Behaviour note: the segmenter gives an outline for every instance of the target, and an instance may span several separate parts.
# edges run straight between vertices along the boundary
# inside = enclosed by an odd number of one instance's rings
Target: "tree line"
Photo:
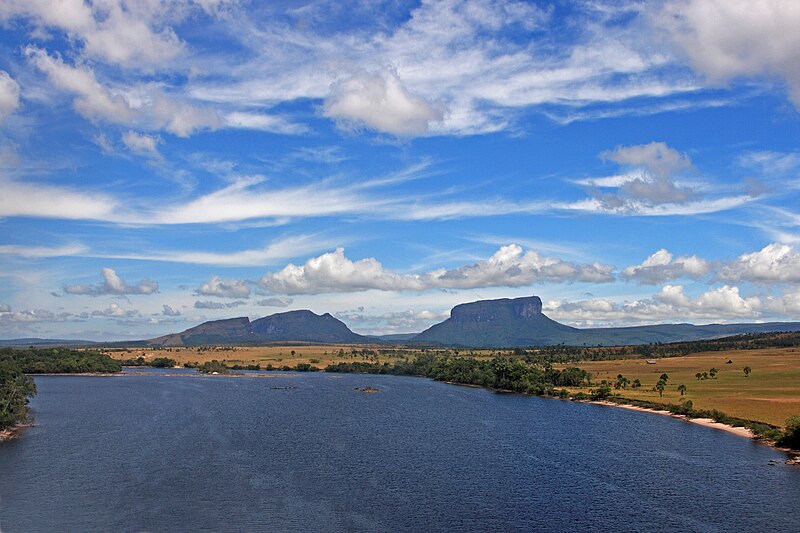
[[[113,373],[122,371],[122,363],[105,354],[89,350],[79,350],[59,347],[45,348],[31,347],[27,349],[0,348],[0,361],[14,361],[25,374],[50,373]]]

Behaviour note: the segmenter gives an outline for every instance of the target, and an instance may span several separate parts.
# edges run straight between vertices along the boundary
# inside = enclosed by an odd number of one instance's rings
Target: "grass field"
[[[634,359],[588,362],[582,362],[577,365],[592,373],[594,384],[604,379],[613,382],[620,373],[631,380],[639,378],[643,386],[639,389],[615,390],[623,397],[657,402],[678,404],[682,399],[690,399],[696,409],[716,409],[730,416],[783,426],[790,416],[800,415],[800,349],[794,348],[724,351],[699,353],[683,357],[657,359],[655,364],[648,364],[643,359]],[[662,373],[669,374],[668,385],[661,398],[658,392],[652,390]],[[697,381],[695,374],[709,371],[712,367],[718,370],[717,378]],[[687,387],[686,395],[681,397],[677,389],[681,383]],[[749,377],[745,377],[743,369],[746,365],[753,369]]]
[[[361,361],[374,363],[395,362],[403,350],[393,350],[381,353],[383,347],[359,345],[325,345],[295,344],[297,345],[250,347],[192,347],[170,348],[138,348],[106,350],[105,353],[116,359],[127,359],[141,357],[150,360],[160,357],[167,357],[175,360],[181,365],[194,362],[203,363],[216,359],[231,365],[260,364],[263,368],[270,364],[274,367],[295,366],[299,363],[309,363],[322,369],[330,363]],[[417,352],[413,350],[408,350],[409,355]]]

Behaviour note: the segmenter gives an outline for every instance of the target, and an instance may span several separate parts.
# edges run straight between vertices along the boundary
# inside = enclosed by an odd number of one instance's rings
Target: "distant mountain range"
[[[307,310],[302,310],[279,313],[251,321],[246,317],[209,321],[181,332],[143,341],[107,343],[103,345],[170,347],[218,344],[258,344],[294,342],[345,344],[388,343],[479,348],[538,346],[561,344],[578,346],[617,345],[629,345],[677,342],[710,339],[740,334],[785,331],[790,332],[800,331],[800,322],[789,322],[694,325],[685,323],[613,328],[578,329],[557,322],[542,314],[542,300],[536,296],[511,299],[484,300],[458,305],[452,309],[450,318],[418,334],[400,334],[380,336],[367,336],[354,333],[341,321],[327,313],[319,315]],[[89,345],[98,343],[50,339],[13,339],[0,342],[0,346],[59,345]]]
[[[180,333],[167,335],[148,341],[147,345],[160,346],[190,346],[212,344],[249,344],[288,341],[323,343],[366,343],[374,340],[351,331],[344,323],[327,313],[319,315],[307,310],[299,310],[270,315],[251,322],[247,317],[236,318],[206,322]]]

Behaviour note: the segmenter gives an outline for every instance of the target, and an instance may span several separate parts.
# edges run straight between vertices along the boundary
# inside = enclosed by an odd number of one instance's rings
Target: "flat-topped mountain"
[[[251,322],[248,317],[243,317],[206,322],[177,334],[172,334],[149,340],[148,344],[156,346],[187,346],[211,344],[236,344],[290,341],[325,343],[362,343],[368,341],[366,337],[353,333],[345,324],[328,313],[318,315],[308,310],[299,310],[270,315]]]
[[[413,342],[417,342],[476,347],[488,346],[522,346],[556,344],[567,338],[575,337],[580,330],[556,322],[542,314],[542,302],[538,296],[510,299],[487,300],[457,305],[452,309],[450,318],[441,323],[435,325],[413,338]]]
[[[412,339],[415,343],[470,347],[505,347],[565,344],[579,346],[648,344],[709,339],[738,334],[779,331],[800,331],[800,323],[724,324],[697,325],[687,324],[670,324],[614,328],[597,328],[579,329],[556,322],[542,313],[542,302],[538,296],[509,299],[486,300],[457,305],[452,309],[450,318],[429,328]]]

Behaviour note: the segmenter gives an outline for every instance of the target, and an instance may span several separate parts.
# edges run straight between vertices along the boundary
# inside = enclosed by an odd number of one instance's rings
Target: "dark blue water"
[[[665,417],[612,408],[490,392],[404,377],[307,374],[262,378],[154,376],[103,377],[37,377],[38,394],[32,404],[36,424],[23,437],[0,446],[0,531],[7,532],[58,531],[611,531],[800,531],[800,469],[782,464],[785,455],[740,437]],[[383,392],[368,395],[353,388],[376,386]]]

